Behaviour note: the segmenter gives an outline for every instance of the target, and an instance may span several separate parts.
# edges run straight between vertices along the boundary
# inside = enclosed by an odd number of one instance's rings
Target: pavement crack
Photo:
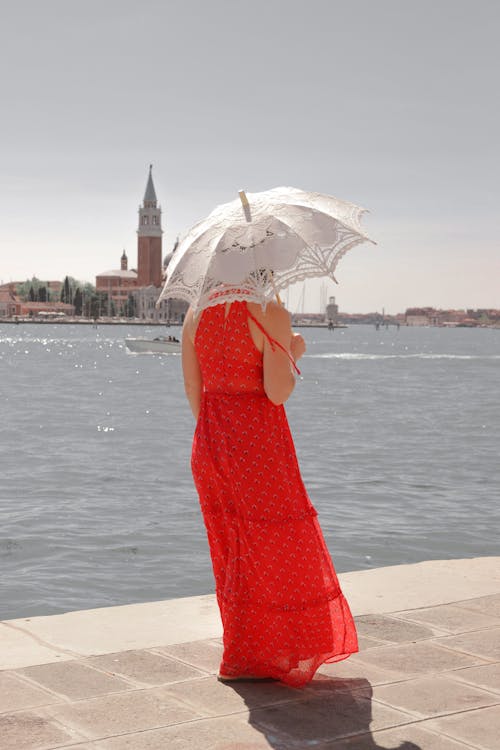
[[[39,645],[58,653],[63,653],[69,656],[82,659],[83,655],[79,653],[53,644],[41,638],[30,631],[22,627],[5,621],[1,621],[0,624],[8,628],[26,635]]]

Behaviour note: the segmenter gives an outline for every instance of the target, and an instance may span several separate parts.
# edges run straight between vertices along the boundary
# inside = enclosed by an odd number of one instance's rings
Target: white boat
[[[134,353],[180,353],[181,349],[181,344],[179,340],[172,336],[163,336],[152,339],[138,338],[126,338],[125,343],[128,349]]]

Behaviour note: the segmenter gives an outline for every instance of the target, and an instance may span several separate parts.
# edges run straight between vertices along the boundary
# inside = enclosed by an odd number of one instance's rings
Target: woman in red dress
[[[313,507],[302,481],[283,404],[293,391],[295,380],[292,364],[306,351],[303,338],[291,331],[289,312],[275,302],[267,305],[265,312],[255,303],[235,302],[211,306],[196,318],[190,309],[183,328],[182,355],[186,394],[197,422],[192,451],[192,469],[207,532],[224,635],[224,651],[218,679],[225,681],[272,678],[297,687],[308,682],[322,663],[341,660],[358,650],[356,632],[351,613],[343,595]]]

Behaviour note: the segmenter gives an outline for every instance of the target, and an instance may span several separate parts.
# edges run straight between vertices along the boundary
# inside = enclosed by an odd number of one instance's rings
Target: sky
[[[254,192],[284,185],[327,193],[370,209],[362,222],[377,245],[359,244],[340,262],[336,275],[339,283],[308,282],[304,296],[306,312],[319,312],[321,296],[334,294],[342,312],[397,311],[413,306],[500,308],[500,138],[500,100],[498,94],[500,3],[490,0],[249,0],[18,0],[3,7],[0,35],[0,212],[0,280],[61,279],[66,275],[93,282],[98,272],[117,267],[124,247],[134,268],[137,255],[137,208],[143,197],[150,162],[163,217],[165,254],[177,237],[219,204],[236,198],[239,188]],[[296,289],[288,297],[291,310],[302,302]]]

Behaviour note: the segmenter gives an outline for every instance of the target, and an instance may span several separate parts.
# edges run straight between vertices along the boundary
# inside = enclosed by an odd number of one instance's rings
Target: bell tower
[[[157,199],[152,177],[152,165],[149,166],[149,173],[143,203],[139,208],[138,245],[137,286],[142,287],[151,286],[160,287],[162,282],[162,239],[161,218],[161,209],[157,204]]]

